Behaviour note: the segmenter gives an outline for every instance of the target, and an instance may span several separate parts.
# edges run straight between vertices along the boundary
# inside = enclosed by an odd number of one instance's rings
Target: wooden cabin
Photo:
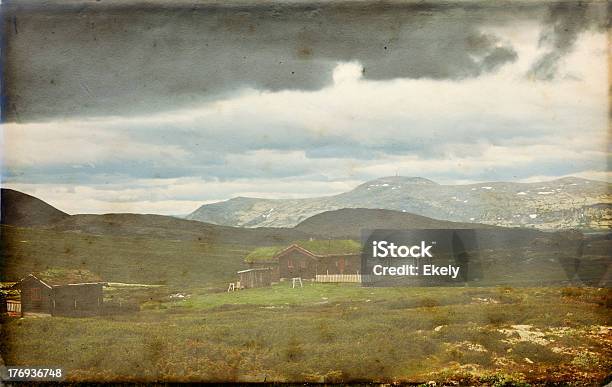
[[[299,246],[294,244],[277,255],[280,278],[289,278],[300,277],[306,279],[311,279],[315,278],[317,274],[358,274],[361,267],[361,256],[358,254],[331,254],[325,255],[315,254]]]
[[[298,245],[294,244],[277,254],[275,258],[278,260],[280,278],[291,278],[300,277],[305,279],[308,278],[315,278],[317,273],[318,260],[316,255]]]
[[[239,288],[255,288],[262,287],[271,286],[271,269],[267,268],[254,268],[238,271],[237,274],[238,274]]]
[[[273,280],[294,278],[313,279],[319,274],[359,274],[361,269],[361,256],[359,252],[360,246],[356,243],[352,244],[347,241],[309,241],[301,244],[295,243],[285,248],[278,249],[271,254],[265,255],[266,250],[270,252],[269,248],[265,248],[259,253],[255,252],[251,257],[261,257],[260,261],[254,260],[248,262],[252,268],[267,268],[271,270]],[[315,249],[307,249],[311,246],[318,247],[322,252]]]
[[[82,316],[97,315],[101,313],[103,304],[103,288],[106,284],[93,274],[85,270],[55,270],[42,273],[30,274],[11,287],[19,291],[21,302],[21,314],[34,313],[50,314],[54,316]]]

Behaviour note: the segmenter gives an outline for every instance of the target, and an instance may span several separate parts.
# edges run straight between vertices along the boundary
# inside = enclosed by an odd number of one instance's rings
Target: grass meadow
[[[143,297],[142,288],[138,294],[142,311],[129,314],[88,318],[15,318],[2,324],[2,356],[8,365],[40,365],[65,367],[70,381],[226,381],[336,382],[363,381],[425,383],[430,381],[495,385],[535,385],[553,382],[589,385],[601,383],[612,369],[612,339],[609,289],[587,288],[369,288],[351,284],[325,284],[305,283],[303,288],[292,289],[290,283],[282,282],[269,288],[243,290],[230,293],[192,287],[181,300],[166,294],[159,287],[150,289],[151,297]]]
[[[107,281],[150,284],[161,284],[183,288],[187,286],[202,286],[217,287],[235,279],[235,271],[244,268],[244,257],[253,250],[253,246],[216,244],[190,240],[178,240],[158,239],[150,237],[127,237],[108,235],[98,235],[70,232],[59,233],[54,231],[2,226],[0,232],[1,281],[15,281],[33,272],[40,272],[52,268],[63,268],[67,269],[84,268],[97,274]]]

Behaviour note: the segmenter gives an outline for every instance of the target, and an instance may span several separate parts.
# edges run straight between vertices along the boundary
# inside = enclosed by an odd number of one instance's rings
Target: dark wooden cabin
[[[275,255],[273,259],[277,262],[278,278],[289,278],[300,277],[304,279],[315,279],[317,274],[359,274],[361,266],[361,256],[355,253],[333,254],[316,254],[296,244],[293,244]]]
[[[241,288],[253,288],[270,286],[272,281],[271,274],[272,270],[269,268],[255,268],[251,269],[242,270],[237,272],[238,276],[239,286]]]
[[[271,272],[272,282],[298,277],[305,279],[315,279],[317,275],[354,274],[360,274],[361,268],[361,243],[351,240],[319,240],[311,239],[307,241],[298,241],[288,246],[277,246],[261,247],[252,251],[245,257],[245,261],[251,269],[268,268]]]
[[[296,277],[307,278],[315,278],[317,273],[318,260],[315,254],[295,244],[277,254],[275,258],[278,260],[279,272],[280,278],[292,278]]]
[[[21,315],[28,313],[43,313],[55,316],[82,316],[97,315],[101,313],[103,304],[103,286],[107,284],[102,282],[98,277],[85,270],[58,270],[48,272],[32,274],[25,277],[12,287],[19,290],[21,301]]]

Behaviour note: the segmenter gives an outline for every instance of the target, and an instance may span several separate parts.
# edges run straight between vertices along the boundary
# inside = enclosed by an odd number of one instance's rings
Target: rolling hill
[[[285,228],[262,228],[250,229],[217,225],[194,221],[180,219],[169,216],[144,214],[119,213],[115,214],[92,215],[88,214],[74,215],[45,227],[49,230],[63,232],[73,232],[100,235],[155,238],[182,241],[198,241],[203,243],[220,244],[265,245],[271,244],[288,243],[293,240],[307,238],[311,236],[297,229]]]
[[[299,223],[294,228],[302,232],[321,235],[331,238],[346,238],[359,239],[361,230],[366,229],[455,229],[478,228],[494,228],[495,226],[473,223],[464,223],[439,220],[417,215],[390,210],[358,208],[348,208],[324,212],[313,216]]]
[[[265,199],[238,197],[226,201],[203,205],[186,218],[223,225],[243,227],[293,227],[306,219],[323,212],[347,208],[365,208],[394,210],[448,221],[477,223],[513,227],[534,227],[544,229],[563,229],[574,228],[600,230],[612,227],[612,198],[610,194],[610,184],[603,182],[571,177],[544,182],[528,183],[498,182],[461,185],[444,185],[419,177],[386,177],[367,182],[346,193],[324,197],[301,199]]]
[[[1,212],[0,223],[8,225],[27,227],[32,226],[46,225],[54,223],[70,217],[68,214],[59,210],[45,202],[37,198],[15,190],[2,188],[0,195]]]
[[[81,233],[95,235],[154,238],[176,240],[189,240],[207,243],[235,243],[253,245],[260,245],[286,243],[293,240],[306,238],[310,236],[298,230],[277,228],[268,228],[248,229],[210,224],[168,216],[147,214],[120,213],[99,215],[93,214],[85,214],[69,215],[37,198],[18,191],[7,189],[2,189],[2,213],[1,224],[22,227],[34,227],[51,231]]]
[[[450,222],[397,211],[360,208],[329,211],[318,214],[293,227],[264,227],[248,228],[227,226],[161,215],[125,213],[103,214],[85,214],[69,215],[32,196],[14,190],[6,190],[8,193],[3,201],[3,212],[5,208],[8,216],[1,222],[7,225],[25,227],[34,227],[50,231],[78,233],[122,237],[140,237],[219,244],[268,245],[275,245],[313,238],[326,238],[340,239],[345,238],[360,239],[360,229],[391,228],[405,229],[440,228],[478,228],[491,227],[483,224]],[[21,215],[16,218],[13,214]]]
[[[306,241],[326,239],[346,239],[359,240],[361,229],[387,228],[407,229],[476,228],[481,241],[481,247],[487,250],[487,263],[505,269],[510,262],[525,268],[526,272],[538,275],[562,263],[563,268],[577,268],[574,252],[582,234],[578,233],[549,233],[527,228],[506,229],[483,224],[449,222],[392,210],[362,209],[344,209],[321,213],[303,221],[293,228],[246,228],[223,226],[165,216],[136,214],[68,215],[33,197],[14,191],[3,194],[4,223],[0,233],[0,277],[6,281],[13,281],[28,273],[52,268],[87,269],[99,274],[107,281],[175,284],[179,286],[190,284],[197,286],[219,286],[233,279],[236,271],[245,267],[244,258],[260,246],[284,246],[295,241]],[[598,281],[605,269],[609,253],[609,241],[601,238],[585,245],[581,268]],[[573,275],[570,269],[566,279],[570,281]]]

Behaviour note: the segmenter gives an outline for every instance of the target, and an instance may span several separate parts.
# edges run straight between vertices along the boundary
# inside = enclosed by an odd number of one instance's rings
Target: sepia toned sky
[[[237,196],[278,197],[309,197],[343,192],[368,179],[390,175],[419,176],[449,184],[482,181],[534,181],[571,175],[608,181],[608,47],[605,2],[430,2],[238,2],[221,4],[214,2],[131,2],[105,1],[3,1],[3,120],[2,185],[32,194],[70,213],[136,212],[185,215],[203,204]]]

